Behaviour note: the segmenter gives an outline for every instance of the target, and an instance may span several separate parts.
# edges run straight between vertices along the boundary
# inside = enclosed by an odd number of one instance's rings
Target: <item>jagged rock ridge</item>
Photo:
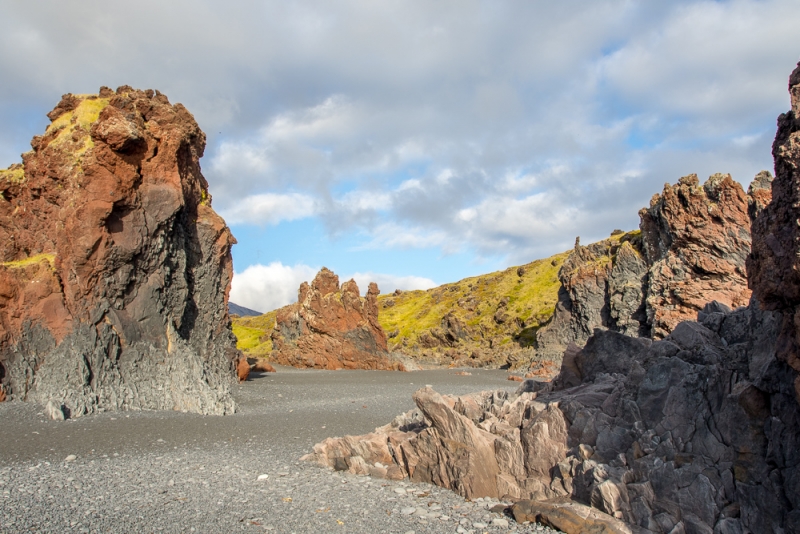
[[[365,299],[361,299],[358,287],[354,280],[350,280],[339,286],[338,276],[324,267],[310,284],[303,282],[299,288],[298,302],[277,311],[275,328],[271,336],[273,349],[270,361],[280,364],[306,368],[333,369],[404,369],[401,363],[391,360],[387,349],[386,336],[378,321],[377,296],[379,292],[377,284],[371,282]]]
[[[0,173],[0,378],[4,392],[13,398],[46,404],[51,417],[74,416],[106,410],[143,409],[176,409],[215,414],[231,413],[236,408],[229,392],[238,353],[228,320],[227,299],[232,274],[231,247],[235,241],[223,220],[211,209],[207,183],[198,166],[205,146],[205,136],[190,113],[180,104],[171,105],[164,94],[122,86],[116,92],[102,87],[98,95],[66,95],[48,116],[52,122],[43,136],[33,137],[33,151],[23,154],[23,163]]]
[[[582,346],[596,328],[605,328],[631,336],[661,339],[670,333],[680,321],[694,319],[706,303],[715,300],[732,308],[747,305],[750,295],[746,280],[745,261],[751,245],[749,211],[769,201],[771,176],[767,171],[756,176],[748,194],[728,175],[714,174],[701,186],[696,175],[685,176],[675,185],[666,184],[662,193],[653,197],[650,206],[640,211],[640,231],[626,234],[619,233],[604,241],[586,246],[577,244],[558,274],[562,284],[553,320],[537,334],[537,350],[543,358],[557,359],[571,342]]]

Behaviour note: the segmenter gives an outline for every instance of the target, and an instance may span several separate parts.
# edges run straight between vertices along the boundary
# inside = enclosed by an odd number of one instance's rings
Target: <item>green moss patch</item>
[[[48,261],[50,268],[54,267],[55,254],[47,253],[42,253],[20,260],[5,262],[0,262],[0,266],[12,269],[18,269],[22,268],[45,261]]]
[[[231,316],[233,332],[237,339],[237,348],[249,356],[268,357],[272,349],[272,344],[270,336],[275,326],[275,319],[277,314],[277,310],[258,316],[241,317],[237,316]]]

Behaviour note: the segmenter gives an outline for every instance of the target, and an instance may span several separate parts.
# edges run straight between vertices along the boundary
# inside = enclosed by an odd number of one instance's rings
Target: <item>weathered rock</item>
[[[749,200],[741,186],[728,175],[714,174],[701,187],[696,175],[685,176],[674,186],[665,186],[663,193],[654,197],[649,208],[640,211],[643,248],[649,267],[647,286],[647,315],[653,338],[660,339],[670,333],[679,322],[693,319],[706,303],[715,300],[734,308],[748,304],[750,295],[745,270],[745,260],[750,250],[748,203],[763,202],[763,194],[759,192],[759,199]],[[758,176],[759,184],[764,179]]]
[[[272,373],[277,371],[269,362],[266,358],[254,358],[252,359],[248,358],[248,363],[250,363],[250,372]]]
[[[800,274],[800,228],[797,223],[800,200],[800,62],[789,78],[789,90],[791,98],[791,110],[778,118],[778,129],[772,148],[776,175],[771,184],[772,202],[756,213],[753,223],[754,246],[748,260],[749,282],[755,296],[767,309],[781,311],[785,320],[781,330],[780,355],[796,372],[800,372]],[[794,386],[800,403],[800,375]]]
[[[234,240],[222,219],[210,208],[210,196],[198,162],[203,153],[206,138],[190,114],[181,104],[171,105],[164,94],[122,87],[115,92],[103,87],[99,96],[66,95],[49,116],[53,122],[43,136],[32,140],[33,151],[23,154],[23,163],[0,173],[0,382],[10,397],[54,406],[64,415],[72,417],[103,410],[148,409],[179,409],[208,414],[232,413],[236,407],[229,393],[238,356],[228,317],[227,299],[232,273],[230,250]]]
[[[685,176],[674,186],[666,185],[662,194],[653,196],[650,208],[640,210],[640,231],[624,234],[620,232],[601,242],[586,246],[577,245],[558,273],[562,284],[553,320],[538,332],[536,339],[537,353],[544,358],[557,359],[571,342],[582,346],[596,329],[609,329],[629,336],[660,339],[669,334],[681,321],[694,319],[708,302],[717,301],[732,308],[747,305],[750,296],[745,271],[745,259],[750,250],[750,220],[747,212],[755,214],[769,202],[771,175],[763,170],[754,179],[747,194],[729,175],[714,174],[701,187],[696,175]]]
[[[616,233],[607,240],[582,247],[576,240],[576,246],[559,271],[561,286],[555,313],[551,322],[539,331],[536,338],[537,351],[542,357],[557,360],[570,343],[584,344],[596,328],[608,328],[633,336],[645,336],[649,334],[645,306],[647,266],[641,250],[640,232]]]
[[[273,351],[270,359],[275,363],[304,368],[335,369],[386,369],[404,370],[403,365],[390,359],[387,349],[386,336],[378,321],[377,297],[379,290],[375,283],[370,284],[366,298],[362,301],[356,282],[351,280],[339,286],[338,276],[324,267],[317,275],[310,286],[305,281],[300,287],[297,303],[278,310],[275,329],[272,334]]]
[[[570,501],[551,501],[553,502],[523,500],[514,504],[511,509],[514,519],[519,523],[527,521],[540,523],[568,534],[632,534],[631,528],[623,522],[593,508]]]

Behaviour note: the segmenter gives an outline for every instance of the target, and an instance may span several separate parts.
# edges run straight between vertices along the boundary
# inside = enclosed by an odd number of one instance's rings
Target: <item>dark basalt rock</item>
[[[52,417],[75,416],[107,410],[150,409],[184,410],[207,414],[233,413],[235,406],[229,391],[238,354],[228,318],[227,299],[232,273],[230,250],[235,241],[222,219],[210,208],[210,197],[199,164],[206,140],[191,114],[181,104],[171,105],[164,94],[121,87],[115,92],[103,87],[97,96],[66,95],[49,116],[53,122],[42,137],[33,138],[33,151],[23,155],[23,164],[0,172],[0,378],[4,392],[13,399],[42,403]]]

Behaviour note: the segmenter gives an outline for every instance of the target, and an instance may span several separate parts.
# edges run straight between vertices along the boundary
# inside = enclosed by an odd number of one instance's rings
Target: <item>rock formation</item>
[[[794,371],[800,373],[800,254],[800,227],[798,223],[798,207],[800,203],[800,62],[789,78],[789,90],[791,97],[791,110],[778,118],[778,130],[772,148],[775,165],[776,177],[772,185],[773,202],[766,204],[762,199],[751,206],[751,212],[754,216],[753,227],[754,245],[747,263],[750,284],[755,296],[767,309],[781,311],[783,319],[779,344],[779,357],[788,363]],[[795,381],[796,396],[800,401],[800,374]]]
[[[333,369],[363,369],[404,370],[402,364],[391,360],[387,349],[386,336],[378,321],[377,296],[379,292],[377,284],[371,282],[365,299],[361,299],[358,287],[354,280],[347,281],[340,286],[338,276],[324,267],[310,284],[303,282],[299,288],[298,302],[278,310],[276,317],[276,325],[272,335],[272,345],[271,362],[303,368]]]
[[[769,203],[771,175],[763,171],[754,180],[748,194],[728,175],[714,174],[701,186],[696,175],[685,176],[675,185],[665,185],[662,194],[653,196],[650,207],[640,210],[640,231],[626,234],[619,233],[604,241],[587,246],[577,244],[558,274],[562,285],[553,320],[537,334],[537,351],[543,358],[556,359],[570,343],[584,344],[595,328],[607,328],[627,335],[660,339],[669,334],[680,321],[694,319],[706,303],[715,300],[732,308],[747,305],[750,297],[744,264],[751,245],[749,211]]]
[[[148,409],[178,409],[207,414],[233,413],[235,407],[229,391],[238,357],[228,317],[227,298],[232,274],[231,247],[235,241],[222,219],[211,208],[207,185],[198,163],[205,146],[205,136],[190,113],[181,104],[171,105],[164,94],[122,86],[116,92],[102,87],[98,95],[66,95],[48,116],[52,122],[43,136],[33,137],[33,151],[23,154],[23,163],[0,172],[0,379],[4,392],[13,398],[42,403],[53,417],[74,416],[107,410]]]
[[[709,302],[697,313],[698,322],[686,321],[669,326],[677,314],[662,315],[661,324],[672,330],[660,340],[630,337],[608,329],[596,329],[582,350],[573,344],[565,354],[560,375],[549,385],[526,382],[516,393],[488,392],[459,397],[442,397],[428,387],[413,395],[418,408],[367,436],[328,439],[305,459],[351,472],[437,483],[467,497],[492,496],[518,501],[510,510],[516,518],[560,521],[568,532],[712,533],[716,534],[800,532],[800,397],[797,360],[800,323],[796,318],[800,297],[800,278],[797,274],[800,173],[800,120],[800,65],[789,80],[793,111],[781,116],[774,148],[776,175],[769,204],[764,174],[751,189],[749,212],[754,216],[752,253],[746,262],[753,298],[748,306],[732,310],[725,302]],[[663,225],[650,236],[673,236],[644,245],[648,258],[658,257],[664,272],[692,271],[673,283],[656,277],[657,286],[678,293],[676,301],[695,307],[693,286],[707,281],[697,274],[730,281],[738,274],[738,243],[747,242],[744,233],[729,229],[712,242],[706,226],[698,229],[699,237],[681,233],[677,227],[665,233]],[[669,193],[652,207],[665,216],[645,213],[646,225],[682,220],[669,213],[669,206],[691,205],[691,197],[701,195],[694,180],[685,180]],[[742,198],[724,177],[710,185],[728,187],[729,192],[705,198]],[[706,207],[722,219],[739,217],[719,205]],[[687,253],[670,255],[671,243],[684,239]],[[721,291],[728,297],[742,294],[737,291]],[[584,505],[571,508],[564,499]]]

